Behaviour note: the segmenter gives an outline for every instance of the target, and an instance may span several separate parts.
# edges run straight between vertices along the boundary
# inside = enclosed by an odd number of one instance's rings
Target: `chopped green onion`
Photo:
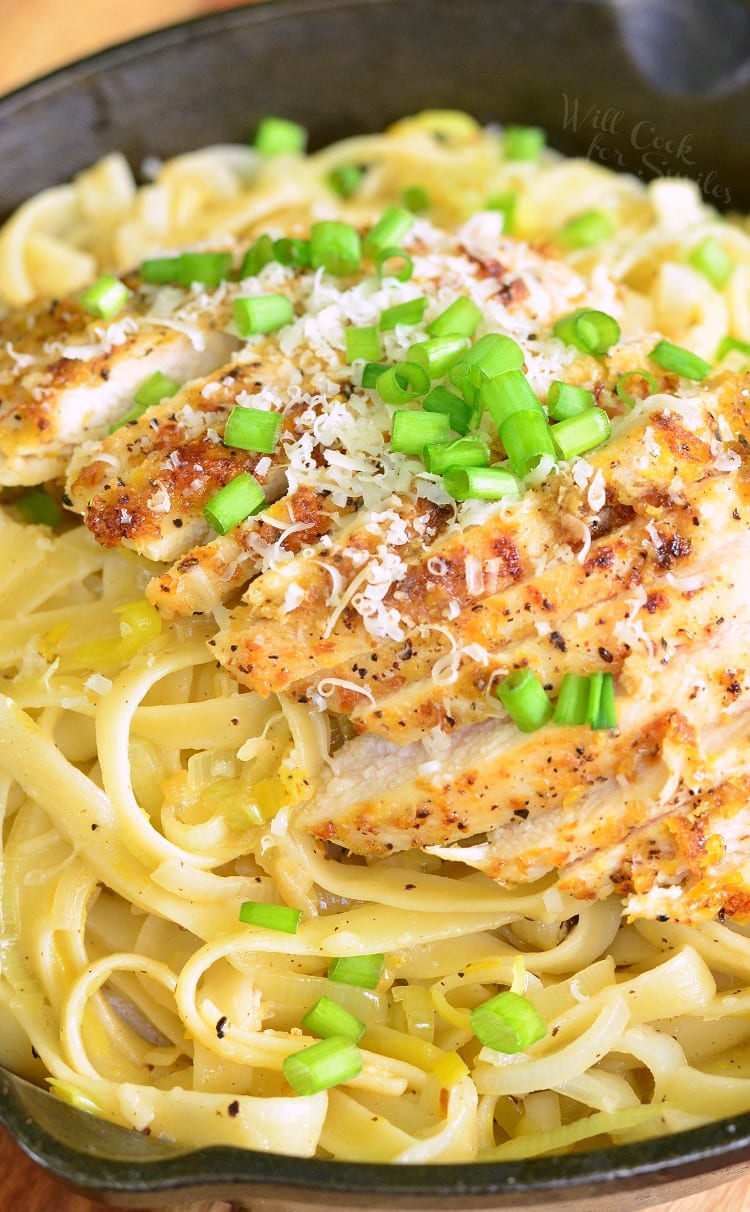
[[[528,380],[520,370],[510,370],[486,381],[479,390],[479,401],[489,412],[499,429],[509,417],[516,413],[537,412],[543,417],[544,411]]]
[[[479,397],[479,391],[487,379],[492,379],[507,372],[520,369],[524,362],[524,355],[522,349],[512,338],[497,334],[489,334],[479,339],[452,367],[448,376],[451,382],[461,393],[468,403],[474,403]]]
[[[426,371],[431,379],[442,378],[469,347],[469,339],[464,337],[437,337],[413,344],[408,351],[408,359],[422,366]]]
[[[474,434],[453,440],[426,444],[424,448],[423,457],[427,470],[432,473],[441,475],[452,468],[488,467],[490,455],[489,445],[481,435]]]
[[[483,317],[482,311],[469,297],[459,296],[427,326],[427,332],[434,337],[442,337],[451,336],[472,338]]]
[[[235,406],[227,419],[222,442],[226,446],[270,455],[275,450],[283,419],[279,413],[249,407]]]
[[[291,302],[284,295],[265,295],[243,298],[238,298],[233,301],[233,315],[239,336],[246,338],[252,335],[270,333],[292,322],[295,316]]]
[[[209,523],[219,534],[223,535],[251,515],[259,512],[266,504],[264,493],[259,483],[247,473],[243,471],[215,494],[203,507],[204,516]]]
[[[363,389],[372,389],[376,387],[378,378],[387,370],[391,368],[387,363],[369,362],[363,367],[361,385]]]
[[[103,275],[80,295],[80,304],[87,312],[103,319],[108,319],[124,306],[130,294],[129,290],[119,278],[109,275]]]
[[[718,241],[712,237],[705,237],[691,252],[688,257],[689,264],[704,275],[715,288],[721,290],[726,284],[735,269],[735,262]]]
[[[259,926],[269,929],[291,934],[296,934],[304,911],[292,908],[288,906],[261,902],[246,901],[240,906],[239,919],[242,923]]]
[[[389,206],[370,231],[364,242],[364,251],[366,255],[373,257],[384,249],[399,245],[404,235],[410,230],[414,223],[414,216],[408,211],[395,206]]]
[[[355,1044],[349,1040],[331,1036],[283,1059],[282,1071],[290,1087],[298,1094],[304,1096],[315,1094],[356,1077],[363,1067],[363,1058]]]
[[[164,257],[162,258],[150,258],[143,261],[140,268],[141,277],[144,282],[158,284],[169,284],[178,281],[180,257]]]
[[[33,524],[40,524],[50,526],[56,526],[61,521],[63,514],[56,501],[41,489],[31,489],[13,502],[26,522]]]
[[[415,215],[419,215],[427,213],[430,208],[430,198],[428,193],[422,186],[414,186],[406,187],[402,192],[401,197],[401,201],[405,207]]]
[[[658,383],[656,379],[649,371],[640,368],[625,372],[619,376],[615,388],[616,394],[629,408],[633,408],[642,398],[646,398],[658,391]],[[631,396],[626,387],[627,381],[631,378],[638,378],[644,380],[650,389],[644,397],[637,397]]]
[[[508,191],[488,198],[483,205],[486,210],[498,210],[503,215],[503,233],[508,234],[512,233],[515,225],[516,211],[518,200],[518,194],[514,191]]]
[[[419,297],[386,309],[381,313],[378,326],[381,331],[392,331],[400,324],[412,326],[417,325],[421,320],[426,309],[428,300],[424,297]]]
[[[396,452],[406,454],[422,454],[426,445],[447,440],[449,436],[449,423],[446,415],[439,413],[399,409],[394,412],[392,422],[391,449]]]
[[[702,381],[712,370],[710,363],[693,353],[666,340],[660,340],[648,356],[658,366],[667,371],[694,381]]]
[[[429,377],[424,368],[413,362],[405,361],[386,369],[378,378],[376,384],[377,391],[385,403],[392,405],[398,405],[408,403],[429,389],[430,382]]]
[[[159,404],[163,399],[172,397],[180,390],[180,383],[164,374],[160,371],[156,371],[143,383],[134,396],[135,404],[142,405],[144,409]]]
[[[612,235],[615,230],[615,224],[611,217],[604,211],[594,209],[582,213],[569,220],[558,232],[558,241],[571,250],[590,248],[600,243]]]
[[[332,169],[328,176],[327,180],[330,187],[338,196],[345,200],[353,196],[358,190],[365,172],[364,167],[350,163],[339,165]]]
[[[483,1046],[508,1054],[524,1051],[547,1034],[547,1023],[533,1005],[524,997],[507,990],[473,1008],[470,1016],[473,1031]]]
[[[726,335],[721,341],[717,349],[716,356],[716,361],[720,362],[730,353],[737,352],[750,357],[750,342],[743,341],[732,336]]]
[[[351,364],[356,360],[362,359],[366,361],[373,362],[379,358],[382,352],[380,339],[377,328],[372,326],[346,328],[344,332],[347,363]]]
[[[471,467],[467,468],[450,468],[443,474],[443,485],[451,497],[461,501],[470,499],[497,500],[507,497],[519,499],[522,494],[523,486],[512,472],[502,467],[492,467],[486,468]]]
[[[350,224],[333,220],[324,220],[312,225],[310,235],[310,257],[313,268],[323,268],[329,273],[339,276],[350,276],[359,270],[361,262],[361,241],[358,233]]]
[[[592,392],[584,388],[561,381],[553,381],[550,385],[547,396],[547,405],[549,414],[554,420],[562,421],[594,406],[595,398]]]
[[[546,143],[546,133],[542,128],[536,127],[514,126],[506,126],[504,133],[505,139],[504,146],[506,159],[513,161],[529,161],[538,159]]]
[[[408,281],[411,277],[413,272],[413,262],[411,257],[399,247],[389,247],[377,253],[374,259],[376,270],[380,278],[393,277],[402,282]]]
[[[620,340],[621,331],[617,321],[606,313],[593,309],[579,309],[558,320],[553,329],[553,335],[585,353],[596,355],[604,354]]]
[[[144,414],[148,406],[144,404],[134,403],[130,409],[116,421],[109,426],[108,431],[110,435],[126,425],[136,421]]]
[[[385,961],[384,955],[376,953],[367,955],[339,957],[333,960],[329,966],[327,975],[329,980],[368,989],[375,989],[384,971]]]
[[[528,412],[514,412],[499,428],[499,433],[513,472],[522,478],[528,475],[546,455],[555,463],[556,454],[547,419],[543,412]]]
[[[298,238],[281,238],[274,241],[272,246],[274,259],[281,265],[289,267],[305,267],[311,265],[311,245],[309,240]]]
[[[510,674],[495,687],[495,693],[521,732],[530,733],[540,728],[552,717],[554,709],[540,681],[528,667],[522,667]]]
[[[307,1012],[301,1020],[302,1027],[323,1038],[337,1037],[350,1040],[357,1044],[366,1030],[366,1024],[324,994]]]
[[[221,281],[229,277],[232,263],[231,253],[194,252],[181,254],[178,260],[178,284],[188,287],[195,282],[211,288],[217,287]]]
[[[477,426],[481,417],[482,408],[478,401],[473,404],[468,403],[456,394],[441,386],[433,388],[423,401],[423,408],[427,411],[442,413],[448,416],[451,429],[460,434],[464,435]]]
[[[557,423],[551,430],[552,438],[561,458],[567,461],[592,449],[608,439],[611,431],[609,418],[603,409],[593,407]]]
[[[568,726],[580,725],[587,722],[589,694],[589,678],[585,675],[570,672],[564,675],[560,688],[554,715],[554,722],[559,725]]]
[[[594,730],[610,730],[617,727],[613,676],[611,673],[595,672],[590,675],[589,682],[589,697],[587,709],[586,720]]]
[[[239,280],[252,276],[256,276],[265,266],[274,260],[274,252],[273,247],[274,243],[268,234],[260,235],[245,254],[238,273]]]
[[[307,139],[307,133],[304,127],[288,119],[271,116],[266,116],[259,122],[253,143],[256,150],[263,155],[268,156],[282,154],[299,154],[305,151]]]

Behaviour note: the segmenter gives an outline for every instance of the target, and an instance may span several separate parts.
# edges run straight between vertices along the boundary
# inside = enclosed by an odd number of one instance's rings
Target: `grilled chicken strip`
[[[94,318],[74,298],[57,301],[9,316],[0,325],[0,485],[30,485],[61,476],[74,450],[84,441],[100,438],[131,408],[136,391],[157,370],[181,382],[207,373],[225,361],[240,342],[224,331],[229,315],[225,305],[201,305],[199,327],[191,316],[197,299],[189,292],[169,289],[169,307],[165,302],[165,292],[144,285],[134,276],[126,280],[133,290],[126,305],[110,322]]]

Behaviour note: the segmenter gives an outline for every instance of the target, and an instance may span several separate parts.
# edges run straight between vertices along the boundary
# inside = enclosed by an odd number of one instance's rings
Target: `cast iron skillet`
[[[484,120],[536,123],[546,127],[554,146],[642,176],[690,175],[716,205],[750,209],[747,136],[750,125],[750,7],[739,0],[283,0],[210,16],[124,44],[62,70],[0,100],[0,214],[30,195],[71,175],[114,147],[124,151],[136,167],[147,154],[169,156],[207,143],[243,139],[263,113],[284,114],[309,126],[314,146],[357,131],[376,131],[398,116],[428,107],[460,106]],[[618,1212],[682,1196],[750,1172],[750,1114],[646,1143],[518,1163],[394,1167],[301,1160],[223,1148],[184,1152],[84,1115],[0,1070],[0,1117],[24,1148],[50,1170],[101,1198],[140,1207],[209,1196],[252,1201],[266,1209],[310,1207],[435,1210],[545,1208],[557,1202]]]

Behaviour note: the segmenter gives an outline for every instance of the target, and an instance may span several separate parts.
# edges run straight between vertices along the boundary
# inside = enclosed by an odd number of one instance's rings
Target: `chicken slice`
[[[115,422],[129,410],[138,389],[157,370],[181,382],[209,372],[228,358],[240,342],[224,330],[231,314],[224,303],[206,300],[196,320],[186,303],[193,298],[189,292],[169,289],[169,306],[165,306],[165,292],[143,285],[134,275],[126,280],[132,291],[124,308],[108,322],[92,317],[73,297],[9,315],[0,325],[0,485],[29,485],[61,476],[75,448],[83,442],[102,437]]]

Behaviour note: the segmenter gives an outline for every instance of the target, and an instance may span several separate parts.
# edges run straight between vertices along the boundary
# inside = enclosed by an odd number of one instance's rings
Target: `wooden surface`
[[[236,0],[125,0],[78,0],[72,5],[69,0],[1,0],[4,46],[13,50],[0,58],[0,94],[40,74],[111,43],[212,10],[237,6]],[[30,1163],[0,1128],[0,1210],[32,1212],[94,1212],[102,1206],[71,1193]],[[658,1212],[750,1212],[750,1179],[715,1189],[701,1196],[659,1206]],[[191,1205],[189,1212],[229,1212],[229,1204],[222,1203]]]

